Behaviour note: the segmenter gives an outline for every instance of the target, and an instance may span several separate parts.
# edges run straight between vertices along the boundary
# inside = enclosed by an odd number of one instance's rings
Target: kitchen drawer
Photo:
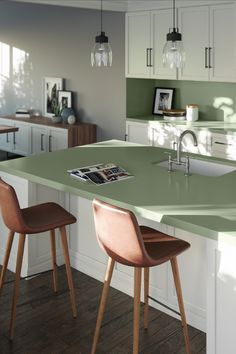
[[[236,160],[236,135],[232,134],[213,134],[212,137],[212,156],[232,160]]]

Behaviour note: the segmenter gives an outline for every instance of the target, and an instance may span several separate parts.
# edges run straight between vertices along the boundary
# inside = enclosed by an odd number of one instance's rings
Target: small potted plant
[[[59,103],[56,103],[52,108],[52,110],[54,114],[53,118],[52,116],[52,120],[54,123],[58,123],[62,121],[61,112],[62,110]]]

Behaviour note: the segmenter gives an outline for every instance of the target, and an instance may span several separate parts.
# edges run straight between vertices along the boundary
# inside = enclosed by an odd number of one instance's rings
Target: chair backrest
[[[112,258],[116,261],[123,264],[138,267],[143,267],[151,265],[152,262],[146,251],[143,240],[137,220],[134,214],[130,211],[109,204],[94,198],[93,206],[96,233],[98,241],[102,249]]]
[[[17,232],[21,232],[23,231],[21,230],[25,228],[25,225],[21,210],[19,204],[17,196],[15,192],[14,188],[5,182],[0,178],[0,206],[3,220],[5,224],[11,231]]]

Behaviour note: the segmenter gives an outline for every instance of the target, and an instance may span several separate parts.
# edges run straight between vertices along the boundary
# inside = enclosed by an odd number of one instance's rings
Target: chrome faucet
[[[186,156],[184,161],[181,160],[181,151],[182,141],[185,135],[190,134],[192,135],[194,142],[194,146],[197,146],[198,144],[196,135],[193,131],[189,130],[186,130],[182,132],[179,138],[177,145],[177,154],[176,159],[172,159],[171,155],[169,155],[168,166],[168,171],[171,172],[172,172],[172,167],[173,163],[179,165],[184,165],[185,167],[185,175],[188,176],[189,176],[189,171],[190,165],[189,156]],[[176,143],[173,144],[176,145]]]
[[[190,134],[192,135],[194,142],[194,146],[197,146],[198,144],[196,135],[193,131],[189,130],[186,130],[182,132],[179,138],[179,140],[177,144],[177,161],[175,161],[179,164],[181,164],[181,151],[182,141],[185,135]]]

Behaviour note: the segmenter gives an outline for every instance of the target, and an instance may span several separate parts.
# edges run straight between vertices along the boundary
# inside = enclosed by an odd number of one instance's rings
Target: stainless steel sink
[[[204,160],[190,159],[190,174],[197,174],[201,175],[214,177],[221,176],[236,170],[236,166],[233,166],[222,164],[217,163]],[[181,165],[173,164],[173,171],[177,170],[185,172],[185,166]],[[160,166],[164,167],[168,169],[168,159],[157,164],[159,166]]]

